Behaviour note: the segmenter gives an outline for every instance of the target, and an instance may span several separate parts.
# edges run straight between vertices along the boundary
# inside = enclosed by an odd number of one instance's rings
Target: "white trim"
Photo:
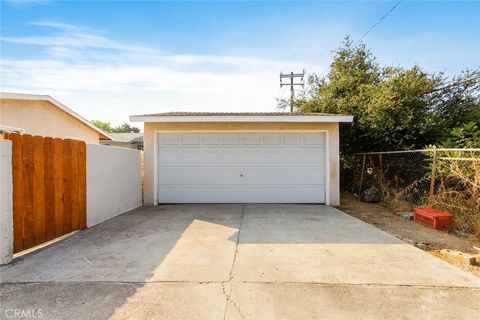
[[[215,116],[144,116],[141,115],[137,116],[130,116],[130,121],[133,122],[207,122],[318,122],[324,123],[327,122],[353,122],[353,116],[345,115],[331,115],[317,116],[299,115],[291,116],[285,115],[271,116],[273,115],[265,116],[254,115],[238,116],[229,115]]]
[[[319,130],[320,132],[324,132],[325,134],[325,205],[330,205],[330,155],[330,151],[329,146],[330,148],[329,139],[329,131],[327,130]]]
[[[201,133],[211,133],[222,132],[220,133],[227,132],[260,132],[258,133],[269,132],[327,132],[327,129],[308,129],[310,130],[294,129],[287,130],[281,129],[251,129],[245,128],[247,129],[232,129],[210,130],[206,129],[202,130],[187,130],[183,129],[179,130],[155,130],[152,132],[161,133],[196,133],[194,132]]]
[[[5,93],[1,92],[0,95],[0,99],[23,100],[35,101],[36,100],[49,102],[60,109],[78,120],[92,129],[96,131],[105,137],[111,140],[115,140],[111,135],[95,126],[89,121],[55,99],[48,95],[25,94],[19,93]]]
[[[325,133],[325,147],[324,145],[325,153],[325,205],[330,205],[330,168],[329,131],[327,130],[264,130],[246,129],[241,130],[193,130],[189,131],[181,130],[153,130],[154,142],[154,154],[153,158],[154,174],[153,184],[154,182],[153,190],[154,194],[153,199],[153,205],[158,205],[158,142],[159,138],[158,137],[160,133],[189,133],[196,132],[198,133],[203,132],[207,133],[220,132],[320,132]]]
[[[160,131],[154,131],[154,152],[153,159],[154,171],[153,184],[154,182],[153,190],[154,194],[153,199],[153,203],[154,205],[158,205],[158,158],[158,144]]]
[[[25,129],[21,128],[12,127],[6,126],[0,126],[0,131],[2,131],[10,133],[21,133],[21,134],[25,133]]]

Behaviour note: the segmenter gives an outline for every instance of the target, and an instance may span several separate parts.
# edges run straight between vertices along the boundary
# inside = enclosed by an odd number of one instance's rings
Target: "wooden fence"
[[[82,141],[11,133],[3,136],[12,141],[13,197],[14,252],[16,253],[69,233],[86,227],[86,144]]]

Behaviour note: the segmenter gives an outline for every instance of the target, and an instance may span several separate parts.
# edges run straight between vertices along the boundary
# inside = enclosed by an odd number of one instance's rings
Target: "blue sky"
[[[279,89],[279,71],[300,71],[305,68],[310,72],[325,73],[333,52],[347,34],[356,41],[394,5],[397,1],[308,1],[264,1],[182,2],[144,1],[72,1],[12,0],[1,2],[1,91],[49,94],[89,119],[101,119],[117,124],[128,120],[128,115],[134,114],[180,110],[202,111],[271,111],[276,109],[276,97],[289,94]],[[480,67],[480,1],[402,1],[394,11],[363,39],[382,64],[408,67],[417,64],[428,71],[452,75],[464,69]]]

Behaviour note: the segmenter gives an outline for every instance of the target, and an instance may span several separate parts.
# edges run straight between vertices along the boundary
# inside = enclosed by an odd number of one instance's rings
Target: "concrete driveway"
[[[480,312],[480,279],[426,253],[332,207],[316,205],[240,205],[168,205],[139,209],[82,232],[38,252],[19,259],[12,264],[1,268],[1,317],[6,318],[18,309],[41,313],[44,319],[324,319],[474,319]]]

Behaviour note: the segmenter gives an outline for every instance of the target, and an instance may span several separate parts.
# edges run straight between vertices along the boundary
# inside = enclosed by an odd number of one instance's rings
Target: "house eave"
[[[150,116],[146,115],[146,116],[139,115],[137,116],[130,116],[130,122],[151,122],[160,123],[183,122],[181,123],[190,122],[264,122],[303,122],[318,123],[353,122],[353,116],[345,115],[335,115],[313,116],[301,116],[297,115],[293,116],[284,116],[286,115],[278,116]]]

